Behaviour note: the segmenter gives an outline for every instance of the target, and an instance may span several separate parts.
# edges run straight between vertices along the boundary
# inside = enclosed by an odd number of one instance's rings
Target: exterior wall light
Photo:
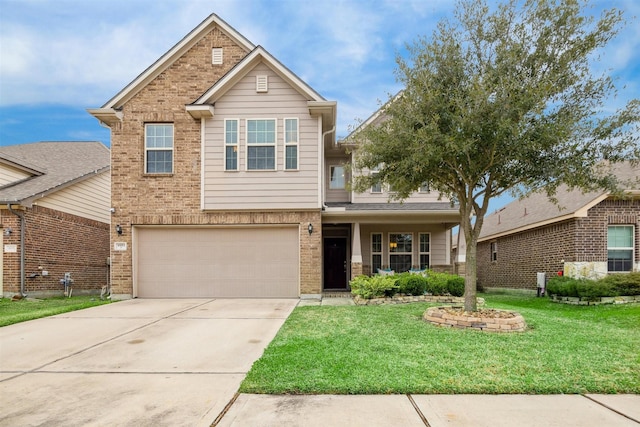
[[[309,223],[308,228],[307,227],[309,235],[311,235],[313,231],[313,227],[312,223]]]
[[[122,235],[123,234],[123,230],[121,226],[118,224],[117,226],[116,224],[115,231],[116,231],[118,235]]]

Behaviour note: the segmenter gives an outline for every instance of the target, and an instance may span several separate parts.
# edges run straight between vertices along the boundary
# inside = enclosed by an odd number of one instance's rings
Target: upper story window
[[[419,193],[430,193],[430,187],[428,182],[426,182],[421,185],[419,189]]]
[[[173,173],[173,159],[174,137],[174,129],[173,124],[166,123],[145,124],[145,173],[150,174],[169,174]]]
[[[330,166],[330,176],[329,189],[345,189],[345,170],[343,166]]]
[[[608,271],[613,272],[626,272],[631,271],[633,267],[634,251],[634,226],[630,225],[612,225],[608,227],[607,241],[608,263]]]
[[[382,183],[380,182],[376,182],[378,183],[373,184],[370,191],[372,192],[370,193],[382,193]],[[370,173],[373,176],[377,176],[378,174],[377,170]]]
[[[239,119],[224,119],[225,129],[224,141],[225,145],[225,170],[232,171],[238,170],[238,143]]]
[[[276,119],[249,119],[247,122],[247,170],[276,170]]]
[[[298,118],[290,118],[284,119],[285,135],[285,170],[298,170],[298,141],[299,139]]]

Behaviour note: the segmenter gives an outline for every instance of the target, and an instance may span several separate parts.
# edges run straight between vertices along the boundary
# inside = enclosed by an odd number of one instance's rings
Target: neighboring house
[[[108,283],[110,199],[109,149],[99,142],[40,142],[28,144],[0,147],[0,223],[3,254],[0,260],[0,294],[8,297],[20,293],[32,296],[59,294],[65,289],[60,283],[65,273],[71,273],[75,293],[98,291]]]
[[[605,192],[592,192],[584,194],[580,190],[569,191],[563,186],[559,188],[557,195],[559,206],[549,201],[545,194],[535,193],[522,200],[515,201],[485,218],[477,249],[477,263],[478,285],[485,287],[523,288],[536,289],[536,272],[545,272],[548,278],[561,272],[567,276],[593,278],[602,277],[610,273],[621,273],[640,270],[640,193],[638,184],[633,184],[626,191],[625,198],[617,198]],[[640,166],[632,166],[627,163],[618,166],[616,174],[620,181],[637,180],[640,176]]]
[[[350,277],[390,265],[399,269],[449,263],[450,228],[456,217],[430,193],[416,195],[416,204],[388,204],[385,192],[357,195],[346,190],[345,163],[350,160],[343,146],[335,142],[336,102],[326,100],[264,49],[251,43],[214,13],[104,105],[88,111],[111,129],[112,225],[112,290],[114,297],[296,297],[321,294],[327,290],[347,290]]]

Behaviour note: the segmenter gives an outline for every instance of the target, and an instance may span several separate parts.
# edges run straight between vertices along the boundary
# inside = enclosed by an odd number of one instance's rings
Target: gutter
[[[25,233],[25,229],[26,223],[24,213],[19,213],[13,210],[10,203],[8,203],[7,207],[10,212],[20,218],[20,293],[23,298],[27,296],[25,292]]]
[[[325,136],[336,131],[336,126],[334,125],[331,129],[322,133],[321,141],[322,153],[320,185],[321,189],[321,207],[322,211],[326,211],[327,208],[325,195],[326,189],[325,190],[326,185],[325,180],[325,169],[326,164],[325,161],[324,142]]]

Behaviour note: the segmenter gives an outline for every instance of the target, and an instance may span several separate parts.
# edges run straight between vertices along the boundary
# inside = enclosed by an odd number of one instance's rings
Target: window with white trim
[[[276,170],[276,119],[248,119],[246,132],[247,150],[247,170]]]
[[[298,118],[290,118],[284,119],[285,149],[285,170],[298,170],[298,141],[299,137],[298,122]]]
[[[492,263],[497,261],[497,241],[496,243],[495,241],[490,243],[490,255]]]
[[[430,268],[430,233],[419,233],[419,262],[420,260],[419,269],[422,270]]]
[[[239,139],[238,141],[239,129],[239,119],[225,119],[224,123],[225,127],[224,143],[225,145],[225,170],[230,171],[234,171],[238,170],[238,147]]]
[[[633,267],[634,253],[634,225],[609,225],[607,234],[608,272],[627,272],[632,271]]]
[[[380,182],[376,182],[378,183],[373,184],[370,191],[372,192],[370,193],[382,193],[382,183]],[[371,174],[373,176],[377,176],[378,174],[378,172],[376,171],[372,171]]]
[[[428,182],[426,182],[422,184],[419,189],[419,193],[430,193],[430,186]]]
[[[174,137],[173,133],[174,129],[173,124],[169,123],[150,123],[145,125],[145,173],[150,174],[169,174],[173,173],[173,159]]]
[[[371,274],[377,273],[378,269],[382,269],[382,233],[371,233]]]
[[[329,189],[345,189],[345,170],[343,166],[330,166],[330,178]]]
[[[389,267],[397,273],[408,271],[412,268],[412,233],[389,233]]]

